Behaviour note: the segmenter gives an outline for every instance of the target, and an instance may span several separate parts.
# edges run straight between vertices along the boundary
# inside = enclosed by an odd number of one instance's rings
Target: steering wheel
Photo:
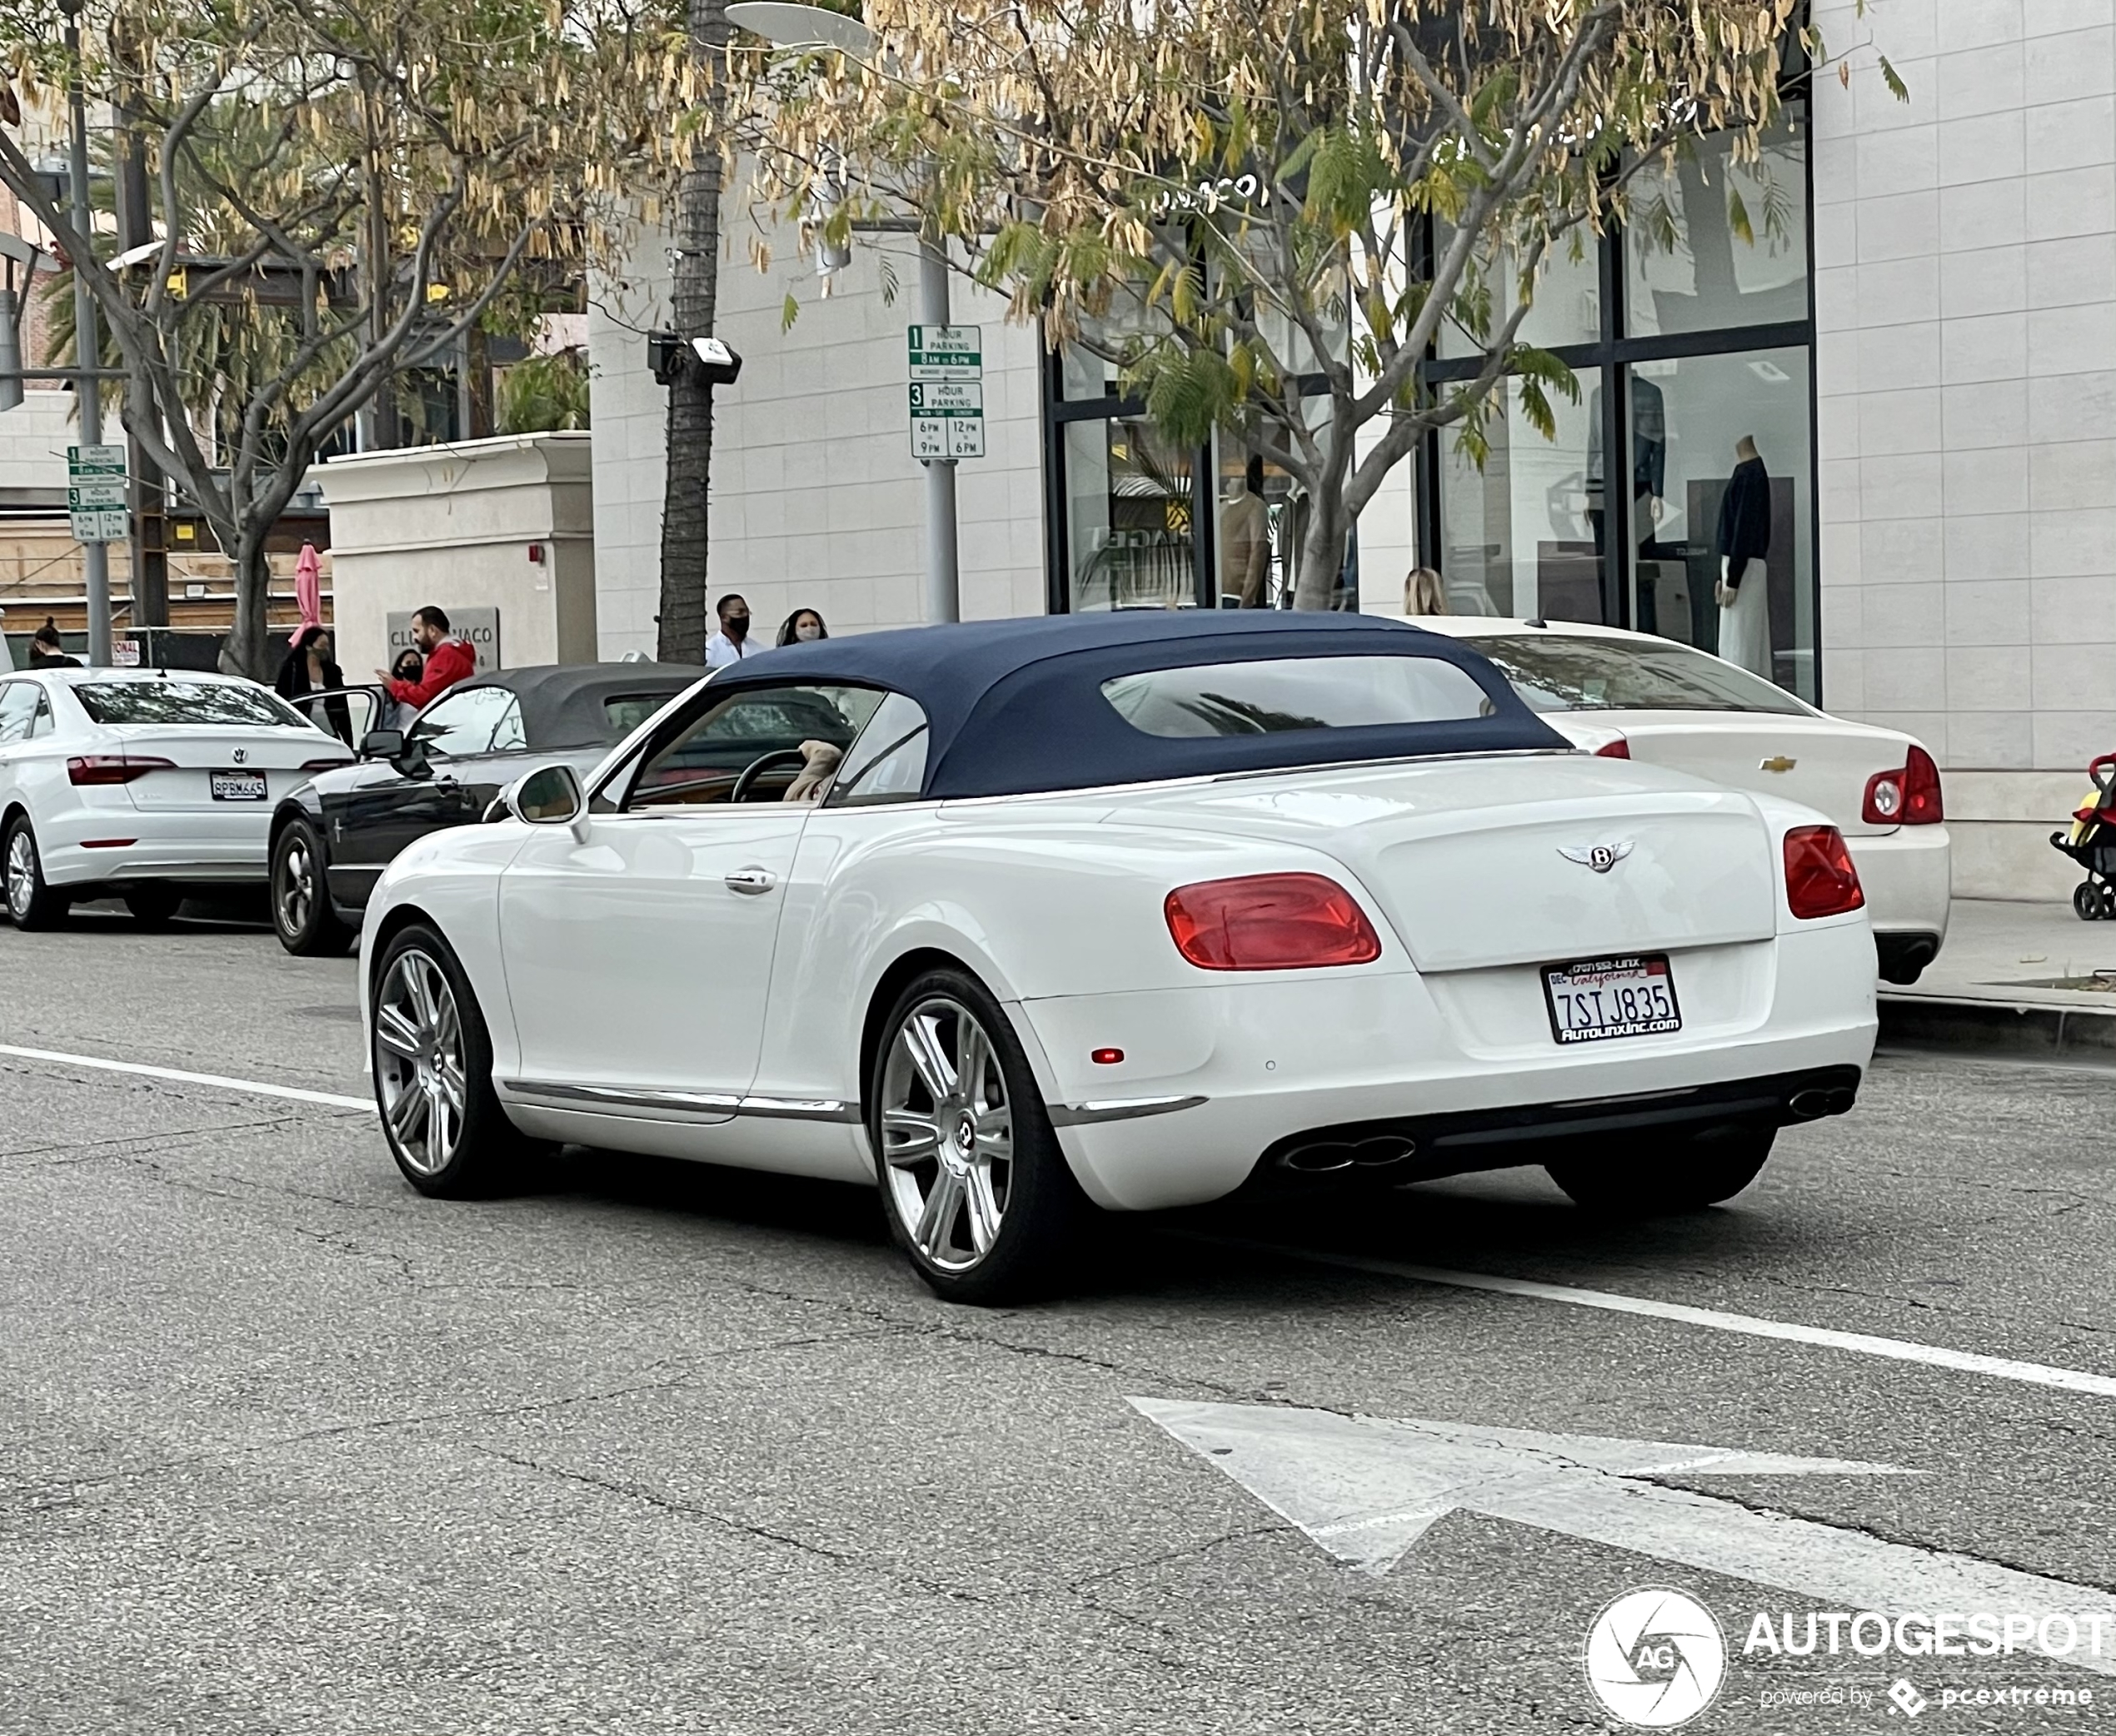
[[[743,802],[756,781],[765,771],[788,764],[806,764],[806,756],[800,748],[778,750],[766,753],[749,763],[737,776],[730,793],[730,804]]]

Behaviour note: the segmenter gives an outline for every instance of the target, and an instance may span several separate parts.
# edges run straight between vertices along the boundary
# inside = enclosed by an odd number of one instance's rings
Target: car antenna
[[[1548,621],[1540,616],[1535,616],[1526,619],[1524,625],[1530,628],[1547,631]]]

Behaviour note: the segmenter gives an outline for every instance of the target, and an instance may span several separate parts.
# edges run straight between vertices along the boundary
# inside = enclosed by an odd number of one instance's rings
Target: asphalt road
[[[1767,1532],[1781,1572],[1878,1575],[1875,1606],[1977,1610],[1999,1570],[2053,1580],[2084,1609],[2116,1589],[2116,1184],[2110,1158],[2116,1075],[1925,1057],[1884,1061],[1853,1118],[1786,1134],[1765,1179],[1729,1209],[1629,1226],[1592,1220],[1533,1172],[1423,1185],[1373,1201],[1125,1226],[1065,1302],[996,1313],[935,1302],[886,1245],[866,1193],[577,1151],[491,1203],[429,1203],[402,1185],[362,1111],[0,1054],[0,1732],[997,1732],[1571,1731],[1622,1728],[1589,1688],[1582,1646],[1604,1605],[1641,1586],[1679,1587],[1714,1613],[1733,1655],[1696,1731],[1877,1732],[1913,1724],[1884,1695],[1909,1681],[1922,1729],[2116,1730],[2116,1677],[2036,1656],[1776,1658],[1748,1649],[1754,1617],[1867,1608],[1668,1558],[1674,1546],[1724,1564],[1739,1535]],[[189,923],[162,935],[91,912],[57,935],[0,934],[0,1044],[356,1096],[362,1093],[351,962],[289,960],[262,929]],[[1468,1494],[1380,1571],[1360,1571],[1245,1488],[1273,1469],[1327,1508],[1353,1484],[1419,1489],[1415,1434],[1369,1429],[1371,1449],[1250,1448],[1290,1409],[1355,1415],[1884,1464],[1917,1475],[1673,1471],[1599,1489],[1600,1533],[1560,1499],[1546,1524],[1490,1515]],[[1719,1312],[1679,1319],[1418,1279],[1405,1265],[1525,1280]],[[1131,1399],[1218,1404],[1239,1445],[1186,1447]],[[1907,1344],[2103,1377],[2078,1390],[2030,1370],[1934,1365]],[[1853,1347],[1769,1336],[1757,1321],[1888,1340]],[[1944,1692],[2019,1689],[2028,1706],[1944,1705]],[[2095,1697],[2039,1709],[2037,1688]]]

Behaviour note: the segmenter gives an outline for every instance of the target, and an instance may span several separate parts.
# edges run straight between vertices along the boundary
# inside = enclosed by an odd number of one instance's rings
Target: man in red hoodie
[[[417,683],[391,677],[386,671],[376,670],[376,675],[385,685],[392,699],[415,710],[422,709],[446,689],[470,676],[475,671],[475,654],[469,644],[448,637],[449,620],[442,608],[428,605],[414,612],[412,625],[412,641],[425,659],[422,677]]]

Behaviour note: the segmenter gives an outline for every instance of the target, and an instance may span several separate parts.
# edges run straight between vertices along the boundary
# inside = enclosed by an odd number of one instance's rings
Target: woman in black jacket
[[[295,639],[274,682],[275,691],[313,718],[312,709],[300,701],[312,693],[342,689],[346,686],[342,669],[333,660],[333,646],[329,629],[320,625],[304,627]],[[349,746],[353,745],[349,709],[342,698],[324,701],[327,727]]]

